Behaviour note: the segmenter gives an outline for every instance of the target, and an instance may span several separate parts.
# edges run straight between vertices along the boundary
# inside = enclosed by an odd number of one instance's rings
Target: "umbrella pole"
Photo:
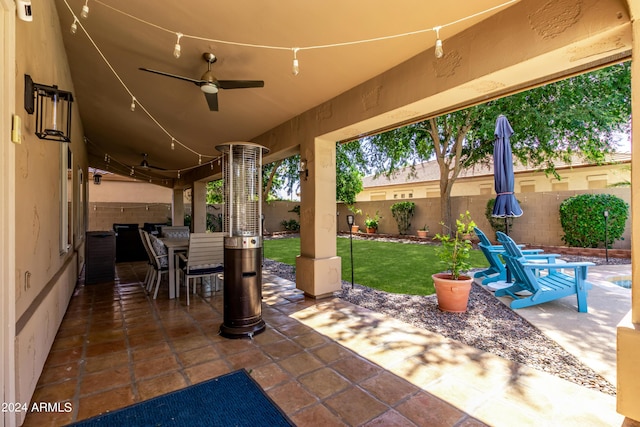
[[[508,267],[508,265],[505,266],[506,272],[506,283],[509,284],[512,282],[511,273]],[[509,235],[509,227],[508,218],[509,217],[505,216],[505,233],[508,237]]]

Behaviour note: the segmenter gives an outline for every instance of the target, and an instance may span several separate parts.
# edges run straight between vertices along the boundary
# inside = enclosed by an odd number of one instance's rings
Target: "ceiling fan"
[[[176,75],[160,71],[139,67],[140,70],[149,72],[186,81],[191,82],[198,86],[203,91],[209,107],[210,111],[218,111],[218,101],[217,94],[219,89],[230,89],[251,88],[264,87],[264,81],[260,80],[218,80],[211,71],[211,65],[217,61],[216,56],[212,53],[206,52],[202,55],[207,64],[207,70],[200,79],[195,79]]]
[[[143,159],[140,164],[140,165],[136,167],[136,168],[144,170],[148,170],[152,169],[159,170],[166,170],[166,169],[159,167],[151,165],[149,163],[147,159],[147,153],[141,153],[142,157],[143,155]]]

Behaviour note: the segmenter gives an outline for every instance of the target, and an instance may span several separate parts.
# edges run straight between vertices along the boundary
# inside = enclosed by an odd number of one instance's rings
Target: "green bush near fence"
[[[596,248],[601,244],[605,245],[605,229],[607,237],[607,246],[611,247],[614,242],[622,238],[629,212],[629,205],[623,200],[613,195],[607,194],[582,194],[567,199],[560,204],[560,220],[565,235],[561,238],[568,246],[588,248]],[[605,211],[609,214],[605,218]]]
[[[392,215],[396,222],[398,226],[398,231],[400,235],[406,234],[411,225],[411,220],[414,214],[415,210],[415,202],[404,201],[406,202],[398,202],[392,205],[391,208]]]

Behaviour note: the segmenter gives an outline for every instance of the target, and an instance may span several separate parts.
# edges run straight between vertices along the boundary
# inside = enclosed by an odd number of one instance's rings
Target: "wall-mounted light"
[[[301,158],[299,166],[299,169],[300,179],[306,181],[308,177],[308,167],[307,160]]]
[[[25,110],[30,114],[36,113],[36,128],[35,133],[41,139],[52,140],[62,142],[70,142],[71,121],[73,96],[71,92],[60,90],[56,85],[50,86],[34,83],[30,76],[25,73],[25,89],[24,100]]]
[[[101,183],[102,175],[97,173],[94,173],[93,180],[95,185],[100,185]]]

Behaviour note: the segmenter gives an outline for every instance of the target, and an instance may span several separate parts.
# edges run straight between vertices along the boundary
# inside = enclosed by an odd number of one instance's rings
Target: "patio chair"
[[[193,278],[193,292],[195,295],[196,289],[196,279],[206,277],[212,277],[216,282],[219,274],[223,272],[224,254],[224,239],[225,233],[219,232],[214,233],[191,233],[189,237],[189,246],[187,254],[182,253],[178,255],[181,261],[182,267],[180,271],[185,281],[186,287],[186,301],[188,306],[190,303],[190,283]],[[179,282],[176,289],[180,288]]]
[[[150,252],[152,256],[152,260],[154,269],[154,275],[151,283],[155,282],[155,286],[153,298],[156,299],[157,297],[159,287],[163,274],[168,273],[168,256],[166,247],[157,237],[145,232]]]
[[[190,230],[188,226],[161,226],[161,237],[166,238],[186,239],[189,238]]]
[[[506,281],[507,273],[505,266],[501,257],[505,252],[503,245],[493,245],[483,231],[476,227],[473,230],[480,240],[478,247],[485,256],[489,264],[489,268],[475,273],[474,278],[484,278],[481,283],[483,286],[493,282],[502,281]],[[529,249],[527,250],[522,250],[524,255],[534,255],[539,254],[544,251],[540,249]],[[521,249],[525,245],[518,245]],[[556,257],[557,255],[553,254],[552,256]]]
[[[154,266],[153,260],[153,256],[149,249],[148,237],[146,236],[147,232],[143,229],[138,229],[140,236],[144,248],[147,255],[147,270],[144,281],[146,291],[149,291],[155,271]]]
[[[506,251],[504,258],[515,279],[514,284],[508,288],[500,289],[495,292],[496,297],[508,295],[514,299],[509,306],[514,309],[531,306],[575,294],[577,297],[578,312],[587,312],[587,291],[592,288],[591,283],[587,282],[588,267],[596,264],[589,262],[557,263],[551,262],[545,264],[531,263],[511,238],[503,233],[497,232],[498,241],[502,243]],[[560,272],[560,269],[573,269],[573,276]],[[532,295],[524,296],[518,295],[522,291],[528,291]],[[547,270],[547,275],[540,275],[536,273]]]

